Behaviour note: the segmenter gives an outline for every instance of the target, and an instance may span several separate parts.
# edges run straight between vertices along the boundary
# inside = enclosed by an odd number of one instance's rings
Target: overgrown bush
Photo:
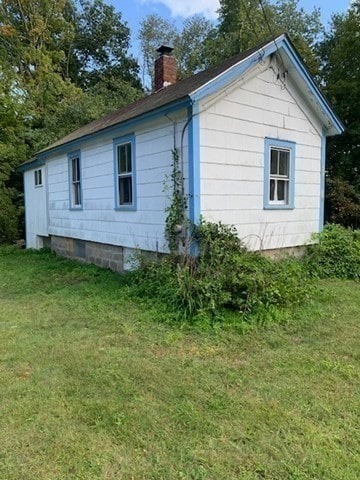
[[[247,251],[237,236],[234,227],[203,222],[194,231],[194,240],[198,243],[199,255],[195,258],[187,255],[169,256],[164,258],[159,262],[143,262],[140,268],[131,274],[130,280],[134,291],[138,296],[152,298],[164,303],[170,311],[177,312],[181,318],[221,318],[223,312],[228,309],[239,311],[246,318],[253,314],[270,315],[275,307],[286,307],[301,302],[309,292],[309,284],[306,271],[301,262],[292,258],[276,261],[271,260],[257,253]]]
[[[345,180],[338,178],[333,178],[335,179],[328,178],[326,182],[326,195],[325,208],[326,220],[330,223],[337,223],[347,227],[358,228],[360,225],[360,196],[355,187]]]
[[[0,191],[0,244],[5,243],[11,243],[18,238],[18,219],[19,213],[17,209],[14,205],[12,201],[11,197],[6,189],[2,188]]]
[[[308,247],[307,261],[309,272],[322,278],[333,277],[345,279],[360,279],[360,231],[355,231],[336,224],[327,224],[321,233],[314,236],[315,244]]]

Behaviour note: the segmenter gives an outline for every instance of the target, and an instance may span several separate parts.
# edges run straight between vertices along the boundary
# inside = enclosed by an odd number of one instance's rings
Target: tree
[[[138,68],[134,59],[128,55],[129,39],[129,30],[121,21],[121,15],[101,0],[81,0],[75,3],[70,0],[1,0],[0,6],[0,212],[8,212],[5,217],[0,213],[0,242],[14,237],[14,222],[8,222],[9,218],[16,219],[14,204],[19,195],[17,178],[14,172],[17,166],[39,150],[76,128],[111,110],[123,106],[138,97],[141,93],[137,72]]]
[[[79,0],[78,4],[79,8],[75,5],[69,4],[67,11],[67,16],[74,27],[74,34],[67,48],[66,75],[77,85],[86,90],[107,78],[116,76],[121,81],[139,90],[140,86],[138,75],[138,66],[134,58],[128,55],[128,51],[130,44],[130,30],[122,20],[121,12],[116,12],[114,7],[105,3],[101,0]]]
[[[220,0],[219,19],[220,19],[219,28],[219,37],[227,40],[223,42],[225,49],[221,55],[231,56],[252,47],[270,37],[269,30],[264,17],[264,12],[267,19],[271,19],[272,22],[273,9],[268,2],[268,0],[263,0],[263,11],[258,0]]]
[[[220,11],[219,36],[217,43],[221,58],[235,54],[252,47],[261,42],[286,31],[289,33],[295,45],[304,59],[312,73],[317,73],[318,63],[312,49],[322,31],[322,25],[320,19],[320,10],[315,8],[311,13],[306,13],[304,9],[298,6],[299,0],[278,0],[274,5],[267,0],[220,0]]]
[[[189,76],[210,66],[210,64],[207,59],[206,50],[206,45],[210,36],[213,32],[214,26],[211,21],[207,20],[204,16],[198,15],[194,15],[183,22],[182,30],[178,36],[175,46],[175,54],[177,58],[179,67],[179,76],[182,78]]]
[[[140,42],[140,47],[142,58],[142,83],[149,89],[153,89],[154,77],[154,62],[157,56],[156,49],[163,44],[174,46],[176,43],[179,33],[174,23],[162,18],[157,14],[152,14],[145,17],[140,24],[138,38]]]
[[[346,183],[354,187],[355,193],[350,188],[353,199],[360,194],[360,58],[360,2],[354,2],[345,14],[333,16],[330,29],[326,34],[324,39],[319,46],[319,52],[321,59],[321,68],[320,75],[324,90],[341,119],[345,125],[345,132],[341,135],[329,139],[327,147],[327,169],[332,180],[339,179],[344,182],[335,182],[331,186],[333,191],[336,186],[342,186]],[[332,216],[331,208],[328,208],[329,215]],[[341,195],[341,189],[337,188],[339,195]]]
[[[147,85],[149,89],[153,88],[154,74],[154,63],[157,56],[156,49],[163,44],[165,44],[173,47],[178,66],[178,80],[191,75],[209,66],[208,58],[205,45],[214,29],[213,23],[200,15],[195,15],[186,19],[183,23],[181,31],[174,24],[156,14],[152,14],[147,16],[141,23],[139,34],[140,45],[142,56],[142,67],[143,83]]]
[[[74,3],[70,0],[36,0],[3,0],[0,5],[0,58],[5,66],[14,72],[18,87],[18,93],[27,99],[28,113],[32,125],[27,140],[31,151],[35,151],[53,141],[69,131],[106,112],[124,106],[141,94],[140,83],[137,77],[138,68],[134,59],[127,54],[129,43],[129,30],[121,21],[121,14],[115,12],[114,7],[106,5],[102,0],[84,0]],[[67,114],[73,110],[74,105],[79,106],[79,113],[74,121],[63,121]],[[91,103],[84,98],[85,93],[90,95]]]
[[[10,242],[17,239],[19,210],[15,206],[20,200],[18,191],[13,186],[11,181],[16,167],[20,159],[25,159],[28,151],[25,140],[27,127],[26,110],[26,99],[18,96],[17,89],[17,85],[11,70],[7,70],[3,64],[0,68],[0,243],[5,242]]]

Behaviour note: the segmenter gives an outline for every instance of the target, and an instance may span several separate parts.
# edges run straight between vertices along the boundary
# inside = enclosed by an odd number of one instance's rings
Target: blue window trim
[[[295,208],[295,162],[296,144],[297,143],[278,139],[269,138],[265,138],[264,163],[264,209],[271,210],[291,210]],[[270,202],[269,197],[270,171],[270,147],[285,148],[290,150],[289,189],[289,204],[275,204]]]
[[[72,211],[79,211],[83,210],[83,183],[82,166],[81,153],[80,149],[75,151],[71,152],[67,155],[68,159],[68,173],[69,195],[69,210]],[[80,174],[80,185],[81,201],[81,205],[77,206],[72,206],[72,182],[71,178],[72,174],[72,167],[71,162],[73,158],[79,158]]]
[[[43,170],[42,168],[38,168],[34,170],[34,184],[35,188],[42,188],[44,186],[43,177]],[[41,183],[36,183],[37,179],[37,177],[36,173],[39,172],[41,173]]]
[[[114,195],[115,201],[114,210],[119,211],[135,211],[137,210],[136,171],[136,143],[134,134],[130,134],[120,137],[114,138],[113,141],[114,172]],[[118,178],[117,148],[120,144],[131,143],[131,149],[132,171],[132,197],[133,201],[132,205],[119,205]]]

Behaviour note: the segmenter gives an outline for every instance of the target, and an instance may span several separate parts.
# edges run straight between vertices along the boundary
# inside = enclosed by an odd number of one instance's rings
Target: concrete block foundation
[[[77,239],[74,239],[65,237],[51,236],[51,249],[59,255],[67,258],[71,258],[90,263],[119,272],[124,271],[124,249],[123,247]],[[132,249],[134,254],[136,249]]]

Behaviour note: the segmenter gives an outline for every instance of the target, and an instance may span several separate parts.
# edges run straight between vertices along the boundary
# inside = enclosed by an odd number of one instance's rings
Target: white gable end
[[[284,83],[279,81],[273,64],[269,59],[248,73],[246,80],[241,79],[209,98],[203,100],[200,104],[200,179],[201,213],[207,220],[235,225],[240,236],[251,249],[272,249],[292,247],[306,244],[310,240],[312,233],[319,231],[320,225],[321,161],[322,125],[317,115],[302,98],[289,75]],[[265,144],[266,138],[293,143],[296,147],[294,171],[294,205],[280,209],[264,208],[264,196],[266,191],[265,164],[266,159]]]

